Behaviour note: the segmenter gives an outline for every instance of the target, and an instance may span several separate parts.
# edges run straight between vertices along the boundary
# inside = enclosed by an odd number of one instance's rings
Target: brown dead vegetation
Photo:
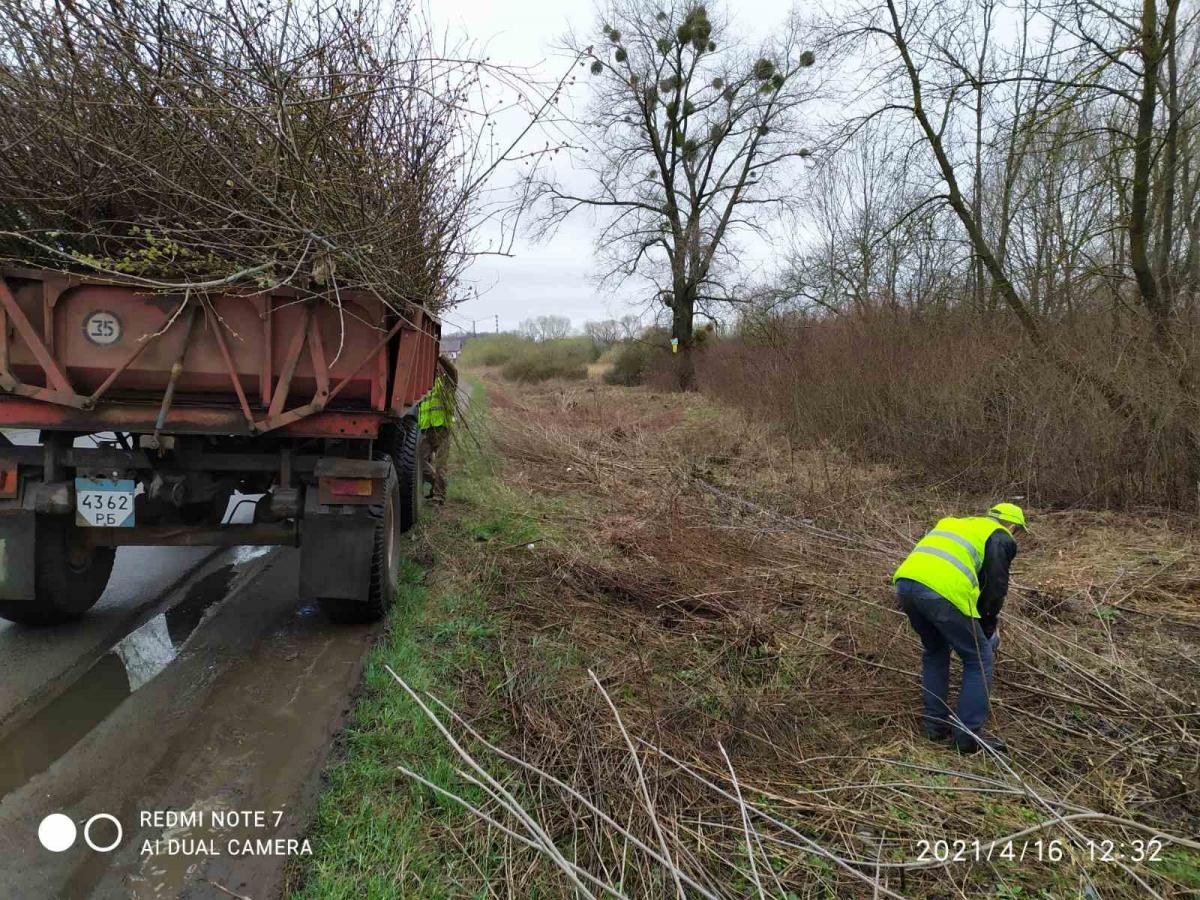
[[[469,713],[500,741],[506,761],[476,742],[477,759],[509,773],[504,782],[567,858],[521,867],[519,883],[566,897],[568,868],[595,896],[1143,896],[1180,896],[1200,883],[1200,771],[1199,552],[1190,521],[1178,517],[1032,510],[1034,529],[1015,565],[1016,584],[1002,619],[992,724],[1014,748],[1008,760],[960,756],[917,736],[919,646],[892,600],[888,575],[915,539],[938,515],[977,510],[992,498],[910,490],[889,467],[858,467],[836,452],[798,448],[694,396],[577,385],[518,389],[489,383],[490,422],[472,417],[473,430],[496,447],[505,487],[521,497],[548,536],[533,546],[484,547],[492,604],[503,623],[504,674],[497,689],[479,683]],[[1167,834],[1159,863],[1090,861],[1087,841],[1108,839],[1120,846]],[[940,865],[920,860],[920,840],[978,841],[993,860]],[[1030,861],[1036,840],[1063,842],[1067,859]],[[1024,861],[1002,860],[1004,840],[1011,842]]]
[[[951,490],[988,489],[1023,495],[1040,507],[1196,510],[1199,498],[1188,429],[1199,413],[1172,382],[1179,370],[1143,353],[1148,338],[1135,321],[1087,307],[1050,330],[1060,354],[1098,375],[1129,399],[1128,410],[1115,411],[1095,396],[1084,379],[1070,376],[1035,349],[1009,319],[954,310],[908,310],[882,307],[826,317],[787,314],[745,318],[740,333],[707,347],[697,366],[699,385],[708,394],[778,428],[801,447],[828,442],[863,460],[901,465],[925,483],[938,482]],[[1194,358],[1200,351],[1200,328],[1181,326],[1178,341]]]

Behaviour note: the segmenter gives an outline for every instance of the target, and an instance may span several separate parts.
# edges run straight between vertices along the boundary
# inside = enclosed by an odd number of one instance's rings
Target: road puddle
[[[215,603],[227,596],[240,566],[268,552],[270,548],[238,548],[231,563],[207,574],[190,586],[180,602],[152,618],[121,639],[66,690],[0,741],[0,799],[50,767],[117,708],[127,698],[153,680],[177,657],[182,647]]]
[[[138,872],[129,876],[130,900],[161,900],[180,896],[182,886],[196,874],[208,859],[205,848],[216,843],[220,832],[204,826],[209,819],[207,813],[229,809],[229,804],[220,798],[209,798],[198,801],[182,812],[181,819],[196,824],[174,826],[164,830],[154,844],[166,848],[160,852],[144,854]]]

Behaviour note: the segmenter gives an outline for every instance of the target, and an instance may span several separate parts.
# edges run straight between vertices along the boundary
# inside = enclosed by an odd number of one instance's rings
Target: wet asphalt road
[[[79,674],[78,667],[90,665],[96,655],[122,636],[142,612],[214,554],[213,548],[153,547],[126,547],[118,550],[113,571],[104,594],[89,614],[82,621],[54,629],[30,629],[0,619],[0,731],[41,696],[54,692],[56,685]],[[18,445],[38,445],[38,432],[26,430],[7,430],[4,437]],[[83,438],[76,442],[82,447],[91,439]],[[244,519],[239,509],[238,521]]]
[[[27,628],[0,619],[0,730],[30,701],[51,690],[65,678],[70,678],[81,664],[90,664],[98,654],[123,635],[142,612],[215,552],[213,548],[127,547],[119,549],[109,585],[98,603],[83,620],[63,627],[48,629]]]
[[[216,900],[233,896],[261,900],[281,896],[284,873],[308,824],[332,741],[344,723],[377,627],[331,625],[317,609],[298,599],[299,552],[290,548],[121,547],[103,598],[78,622],[45,630],[0,621],[0,900]],[[65,851],[51,852],[38,838],[39,824],[55,813],[76,823],[77,837]],[[252,507],[235,496],[228,514],[233,521],[249,521]],[[36,443],[36,433],[6,433],[16,443]],[[83,838],[90,820],[92,845],[115,845],[99,852]],[[190,813],[186,828],[168,817]]]
[[[107,898],[216,900],[236,896],[261,900],[280,896],[285,869],[299,849],[285,842],[304,836],[331,743],[349,710],[376,627],[335,626],[298,598],[298,550],[239,548],[120,548],[108,590],[84,619],[66,626],[38,630],[0,621],[0,898],[18,900]],[[77,839],[63,852],[51,852],[38,839],[39,824],[56,812],[76,823]],[[114,817],[121,829],[103,820],[92,829],[93,844],[117,843],[102,853],[85,844],[84,826],[99,813]],[[161,816],[190,811],[192,825],[182,828]],[[233,518],[249,518],[248,504]]]
[[[13,668],[12,659],[25,659],[54,685],[17,704],[0,730],[0,896],[20,900],[125,900],[224,900],[232,895],[257,900],[280,897],[286,867],[302,850],[286,841],[304,838],[333,738],[345,722],[376,627],[332,626],[316,609],[297,600],[298,552],[289,548],[233,548],[209,555],[161,598],[144,604],[142,594],[113,593],[111,607],[58,635],[12,628],[0,632],[7,649],[0,658],[0,681],[19,676],[27,686],[38,679]],[[37,839],[40,822],[58,812],[75,822],[80,837],[64,852],[50,852]],[[83,842],[83,828],[97,813],[114,817],[122,829],[100,821],[91,834],[96,845],[116,840],[116,847],[101,853]],[[124,585],[153,584],[152,567],[132,565]],[[187,827],[163,817],[182,812],[192,816]],[[169,559],[162,559],[157,578],[169,580]],[[10,709],[18,692],[5,685]],[[232,825],[215,817],[239,813]]]

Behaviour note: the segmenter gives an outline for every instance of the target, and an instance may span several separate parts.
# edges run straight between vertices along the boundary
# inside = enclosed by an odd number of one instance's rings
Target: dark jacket
[[[980,591],[978,606],[981,627],[986,635],[990,637],[996,630],[997,620],[1004,603],[1008,588],[1010,565],[1017,553],[1017,543],[1007,530],[1002,528],[995,531],[988,539],[985,545],[985,552],[979,575]]]

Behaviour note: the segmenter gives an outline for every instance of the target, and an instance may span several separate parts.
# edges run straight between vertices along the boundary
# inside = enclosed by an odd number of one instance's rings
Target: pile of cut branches
[[[1200,682],[1194,623],[1200,558],[1191,524],[1182,518],[1036,510],[1036,534],[1023,542],[1003,620],[991,725],[1011,742],[1011,755],[960,756],[918,734],[920,645],[894,602],[888,576],[919,535],[942,513],[983,508],[988,498],[913,490],[895,470],[857,468],[835,453],[791,448],[755,423],[737,422],[696,395],[661,395],[601,387],[520,389],[491,384],[491,418],[471,426],[499,452],[505,488],[548,536],[537,543],[486,548],[479,568],[496,587],[489,608],[502,619],[503,677],[449,710],[422,694],[427,709],[458,741],[461,783],[430,788],[474,808],[491,836],[501,831],[512,844],[504,871],[596,897],[1005,896],[1183,896],[1200,884],[1199,736]]]
[[[40,3],[0,0],[0,120],[5,123],[0,165],[0,262],[101,274],[170,289],[239,283],[262,288],[286,285],[334,299],[342,289],[373,291],[399,310],[411,302],[436,310],[452,301],[457,277],[471,258],[471,228],[484,211],[483,186],[503,154],[489,152],[481,138],[493,113],[482,101],[484,85],[504,84],[532,115],[521,74],[437,45],[426,23],[409,6],[366,0],[298,5],[287,0],[140,0]]]

